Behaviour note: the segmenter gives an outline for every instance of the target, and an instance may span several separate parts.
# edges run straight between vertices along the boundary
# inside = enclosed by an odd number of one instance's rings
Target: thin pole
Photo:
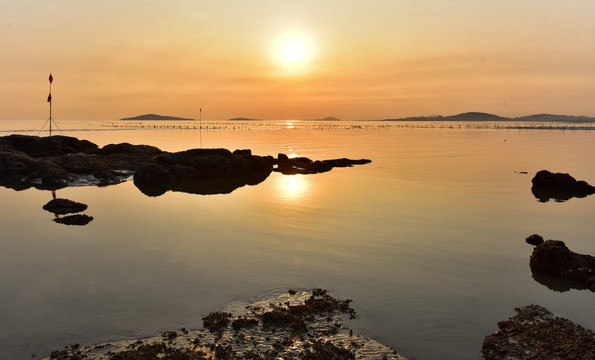
[[[202,108],[200,108],[199,115],[199,128],[200,144],[200,148],[202,148]]]

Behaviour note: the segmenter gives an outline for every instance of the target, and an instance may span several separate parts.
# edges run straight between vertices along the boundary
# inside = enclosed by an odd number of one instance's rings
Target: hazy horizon
[[[44,2],[26,0],[0,5],[0,45],[5,55],[0,60],[3,81],[0,87],[0,119],[39,119],[47,115],[48,74],[53,72],[53,105],[57,119],[113,119],[150,113],[192,118],[214,119],[241,117],[264,119],[316,119],[330,115],[345,120],[399,118],[437,114],[452,115],[476,110],[511,118],[541,113],[595,117],[592,101],[595,71],[591,60],[595,55],[595,25],[591,20],[595,3],[584,0],[569,2],[558,0],[489,3],[461,0],[447,2],[429,1],[316,2],[312,1],[186,1],[160,2],[147,0],[92,3],[63,0]]]

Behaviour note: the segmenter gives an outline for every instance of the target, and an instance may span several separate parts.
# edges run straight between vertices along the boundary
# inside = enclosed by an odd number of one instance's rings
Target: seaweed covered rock
[[[220,311],[212,312],[203,318],[204,329],[163,332],[160,337],[144,339],[134,338],[106,344],[83,346],[76,345],[53,351],[51,359],[93,359],[112,360],[135,359],[164,359],[195,360],[218,359],[250,359],[254,360],[277,359],[338,360],[363,359],[370,360],[406,360],[391,348],[368,338],[356,334],[343,322],[353,317],[355,312],[350,306],[350,300],[342,300],[334,298],[324,289],[315,289],[310,292],[293,291],[271,298],[261,300],[245,306],[231,307],[230,312]],[[269,316],[276,317],[280,314],[290,315],[294,319],[299,319],[303,327],[295,327],[294,321],[288,322],[283,321],[267,324],[265,318]]]
[[[590,185],[584,181],[578,181],[573,177],[566,173],[553,173],[546,170],[538,171],[532,180],[532,192],[537,199],[542,202],[546,202],[552,199],[559,201],[563,201],[568,200],[573,197],[585,197],[595,193],[595,187]]]
[[[576,253],[568,249],[564,242],[556,240],[548,240],[543,243],[534,247],[530,260],[530,267],[532,272],[537,273],[541,273],[552,274],[570,281],[576,282],[585,288],[595,291],[595,257]]]
[[[584,328],[566,319],[556,317],[545,308],[537,305],[528,305],[514,310],[518,313],[507,320],[498,323],[499,331],[488,336],[484,339],[481,352],[486,360],[518,360],[541,359],[560,360],[564,359],[591,360],[595,358],[595,334],[590,330]]]

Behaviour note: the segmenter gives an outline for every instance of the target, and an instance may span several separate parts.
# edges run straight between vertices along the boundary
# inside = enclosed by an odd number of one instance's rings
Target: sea
[[[480,359],[483,338],[498,330],[497,323],[514,315],[516,307],[536,303],[585,327],[595,329],[594,294],[551,277],[531,273],[528,262],[533,248],[524,238],[536,233],[547,239],[562,240],[574,252],[595,255],[595,196],[541,202],[531,193],[531,179],[540,169],[566,173],[595,185],[595,123],[444,122],[263,120],[259,121],[118,121],[56,120],[51,133],[86,139],[100,146],[114,143],[149,144],[171,152],[197,148],[251,149],[253,154],[301,156],[316,160],[343,158],[369,159],[373,162],[314,175],[285,175],[274,172],[261,184],[241,187],[228,194],[201,195],[170,191],[155,197],[144,195],[131,180],[112,186],[77,186],[56,190],[56,196],[87,204],[92,221],[83,227],[54,223],[54,215],[41,208],[54,197],[50,190],[0,188],[0,359],[48,358],[50,351],[74,344],[84,345],[155,336],[166,330],[201,328],[204,315],[234,304],[246,304],[294,290],[326,289],[335,297],[351,300],[358,317],[349,324],[356,332],[390,346],[408,359]],[[47,122],[0,120],[0,136],[15,134],[49,136]]]

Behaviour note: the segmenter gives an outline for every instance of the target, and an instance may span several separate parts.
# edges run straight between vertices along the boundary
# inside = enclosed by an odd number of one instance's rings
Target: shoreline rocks
[[[507,320],[498,323],[499,331],[488,336],[484,339],[481,351],[485,360],[489,360],[560,359],[592,360],[595,356],[595,333],[566,319],[556,317],[546,308],[536,305],[528,305],[514,310],[518,313]]]
[[[101,148],[88,141],[65,136],[42,137],[23,135],[11,135],[0,138],[0,186],[21,190],[33,187],[46,190],[53,190],[76,185],[107,185],[116,184],[127,180],[133,175],[135,184],[145,195],[158,196],[169,190],[200,194],[218,194],[229,193],[241,186],[258,184],[266,179],[273,170],[287,175],[300,174],[314,174],[328,171],[335,167],[345,167],[372,162],[365,159],[360,160],[340,159],[315,161],[305,158],[289,159],[286,155],[280,154],[277,159],[270,156],[253,155],[249,149],[230,151],[226,149],[194,149],[173,153],[165,152],[155,147],[147,145],[132,145],[128,143],[110,144]]]
[[[58,350],[52,351],[49,359],[57,360],[76,359],[103,360],[132,359],[155,359],[160,358],[184,360],[227,359],[251,359],[255,360],[276,359],[329,359],[406,360],[392,349],[373,340],[356,334],[345,323],[355,317],[355,311],[351,306],[351,300],[343,300],[332,297],[325,289],[314,289],[310,291],[293,291],[244,306],[232,307],[207,314],[203,319],[202,329],[183,328],[178,331],[166,331],[157,337],[142,339],[131,339],[103,344],[85,346],[77,344]]]
[[[573,177],[566,173],[553,173],[547,170],[538,171],[532,180],[532,186],[531,190],[534,196],[541,202],[547,202],[551,199],[558,201],[565,201],[575,197],[582,198],[595,193],[595,187],[582,180],[578,181]]]

